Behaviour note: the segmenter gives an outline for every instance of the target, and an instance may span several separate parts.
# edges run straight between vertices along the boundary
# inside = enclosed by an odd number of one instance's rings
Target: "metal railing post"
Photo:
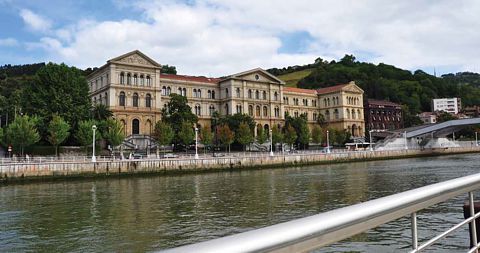
[[[417,223],[417,219],[416,212],[415,212],[411,214],[411,226],[412,244],[412,248],[415,250],[419,249],[418,248],[418,236]]]
[[[476,220],[474,219],[472,219],[472,221],[470,225],[471,227],[471,236],[472,242],[475,248],[476,249],[472,252],[478,253],[478,246],[476,228]],[[470,217],[474,217],[475,215],[474,197],[473,192],[468,192],[469,196],[470,212]]]

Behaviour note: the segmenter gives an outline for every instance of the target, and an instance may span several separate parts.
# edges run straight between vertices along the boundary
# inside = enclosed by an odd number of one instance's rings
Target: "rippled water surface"
[[[160,176],[25,184],[0,187],[0,252],[141,252],[158,250],[224,236],[306,216],[446,180],[480,172],[480,155],[466,155],[314,166],[296,168],[209,173],[196,175]],[[403,218],[318,251],[319,252],[408,252],[410,245],[409,219]],[[462,196],[419,213],[419,238],[424,241],[434,236],[435,232],[444,230],[463,219],[462,206],[466,196]],[[431,252],[464,252],[468,245],[468,228],[465,227],[432,248]]]

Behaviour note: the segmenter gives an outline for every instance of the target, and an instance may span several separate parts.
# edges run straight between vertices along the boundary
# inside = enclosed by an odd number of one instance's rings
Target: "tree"
[[[112,117],[113,115],[112,111],[104,104],[96,104],[92,109],[92,117],[93,119],[98,121],[107,120],[107,119]]]
[[[440,111],[438,112],[437,113],[437,123],[439,123],[443,122],[457,119],[456,117],[449,113],[444,111]]]
[[[282,143],[284,138],[283,134],[279,128],[278,129],[277,125],[274,125],[272,129],[272,140],[273,144]]]
[[[236,141],[242,145],[244,152],[246,146],[254,141],[253,135],[250,128],[249,127],[245,122],[242,122],[239,126],[237,132],[236,130],[235,135]]]
[[[4,137],[4,132],[3,128],[0,128],[0,144],[4,145],[4,141],[5,135]]]
[[[24,93],[25,101],[25,111],[31,115],[35,115],[44,120],[48,120],[52,114],[56,113],[66,121],[73,129],[77,128],[79,122],[89,118],[91,104],[89,96],[89,88],[86,80],[81,70],[74,67],[69,67],[64,64],[59,64],[49,63],[38,70],[31,85],[28,85]],[[43,121],[40,125],[42,134],[46,128],[47,122]]]
[[[207,147],[211,146],[213,143],[213,134],[209,128],[205,127],[204,126],[201,130],[201,137],[200,137],[203,144]]]
[[[294,128],[290,125],[289,125],[285,127],[284,140],[291,148],[295,142],[295,141],[297,138],[297,134]]]
[[[310,131],[307,124],[302,124],[300,127],[298,137],[298,142],[303,145],[304,150],[305,149],[305,145],[308,145],[310,140]]]
[[[323,137],[323,132],[321,128],[319,126],[315,125],[312,130],[312,139],[313,143],[320,144],[322,141]]]
[[[178,137],[180,141],[180,143],[184,145],[185,147],[185,151],[189,150],[188,149],[188,147],[192,142],[194,140],[195,134],[194,130],[192,126],[189,122],[183,122],[181,125],[180,131],[178,133]]]
[[[58,146],[64,142],[69,135],[70,125],[61,117],[57,115],[54,115],[48,126],[48,135],[47,139],[55,148],[55,156],[58,156]]]
[[[162,121],[167,123],[171,126],[175,133],[173,141],[177,144],[177,140],[181,140],[179,134],[183,124],[187,124],[191,127],[197,123],[198,119],[196,115],[192,113],[192,109],[188,104],[187,98],[183,96],[176,94],[171,93],[170,96],[170,101],[168,102],[166,107],[162,109]]]
[[[16,148],[20,148],[22,157],[24,154],[24,148],[33,144],[34,144],[40,140],[40,136],[36,128],[36,124],[39,118],[26,116],[17,116],[13,122],[9,124],[7,128],[6,133],[7,142],[11,144]]]
[[[231,145],[233,143],[234,139],[234,132],[232,132],[228,126],[229,125],[224,124],[217,127],[217,130],[216,134],[218,142],[225,147],[225,149]]]
[[[92,126],[97,124],[97,122],[93,120],[83,120],[85,121],[80,121],[78,127],[77,131],[75,135],[76,140],[85,148],[85,152],[88,153],[88,146],[93,145],[93,131]],[[101,137],[101,133],[98,131],[96,131],[95,136],[95,141],[99,140]]]
[[[257,130],[257,141],[259,144],[263,144],[267,141],[268,137],[268,133],[261,127],[260,126]]]
[[[153,137],[157,143],[163,147],[164,146],[169,145],[171,144],[174,137],[174,133],[172,127],[167,123],[162,121],[158,121],[155,125],[153,136]]]
[[[103,137],[109,142],[112,147],[113,152],[114,151],[116,147],[122,144],[124,139],[125,139],[125,133],[123,124],[119,121],[115,119],[111,118],[110,118],[105,121],[105,127],[106,129],[104,133],[103,132]]]

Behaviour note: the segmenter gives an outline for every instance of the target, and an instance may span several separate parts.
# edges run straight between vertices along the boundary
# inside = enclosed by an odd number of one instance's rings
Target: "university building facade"
[[[161,65],[138,50],[136,50],[110,60],[87,77],[92,103],[106,105],[123,125],[127,136],[134,135],[148,135],[152,134],[155,123],[161,119],[161,111],[169,101],[169,95],[175,93],[187,97],[190,106],[199,119],[199,127],[210,127],[212,115],[215,111],[222,115],[232,115],[236,113],[250,114],[257,124],[256,128],[262,127],[268,131],[273,125],[283,126],[286,113],[295,118],[306,113],[310,128],[317,124],[319,117],[323,116],[329,126],[341,130],[347,130],[357,137],[363,137],[365,129],[363,106],[363,91],[354,82],[315,90],[286,87],[284,82],[266,71],[259,68],[239,73],[222,78],[209,78],[205,77],[165,74],[161,73]]]

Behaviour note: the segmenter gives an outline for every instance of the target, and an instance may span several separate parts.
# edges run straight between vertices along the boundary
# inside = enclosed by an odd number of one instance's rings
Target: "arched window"
[[[132,106],[134,107],[138,107],[138,104],[139,98],[137,93],[134,93],[132,99]]]
[[[356,117],[355,110],[352,110],[352,119],[356,119]]]
[[[350,111],[348,108],[346,111],[346,118],[349,119],[350,117]]]
[[[324,100],[324,107],[327,107],[327,101],[325,97]]]
[[[108,105],[108,94],[109,93],[105,92],[105,105]]]
[[[147,92],[145,99],[145,106],[149,108],[151,107],[151,95],[148,93]]]
[[[182,95],[182,89],[180,86],[178,89],[178,95]]]
[[[338,121],[339,117],[339,113],[338,109],[335,109],[334,111],[335,119],[337,119]]]
[[[277,107],[275,107],[274,111],[276,119],[277,118],[278,118],[280,114],[280,109]]]
[[[251,99],[252,99],[252,90],[249,89],[248,92],[248,98]]]
[[[225,110],[227,116],[229,113],[229,108],[228,104],[225,104]]]
[[[329,121],[330,119],[330,114],[329,110],[326,110],[325,115],[326,120]]]
[[[358,108],[357,113],[358,119],[362,119],[362,115],[359,109]]]
[[[212,99],[215,99],[215,91],[212,90]]]
[[[140,75],[140,85],[143,86],[145,85],[145,82],[144,75]]]
[[[256,116],[259,117],[260,117],[261,113],[261,109],[260,106],[256,106]]]
[[[131,85],[131,75],[129,72],[127,75],[127,85]]]
[[[147,86],[151,86],[151,80],[150,76],[147,75],[146,78],[146,82]]]
[[[215,108],[214,105],[210,105],[209,108],[209,115],[212,116],[213,116],[214,112],[215,112]]]
[[[265,100],[267,99],[267,95],[266,91],[263,91],[262,95],[262,99]]]
[[[120,75],[120,84],[125,84],[125,76],[124,72],[121,72]]]
[[[197,97],[200,98],[202,97],[202,94],[201,89],[198,89],[197,93]]]
[[[238,104],[236,106],[236,113],[242,113],[242,105]]]
[[[267,106],[264,106],[263,109],[263,116],[266,117],[268,116],[268,110]]]
[[[197,89],[193,89],[193,97],[196,98],[197,96]]]
[[[274,92],[274,101],[278,101],[278,93],[276,92]]]
[[[97,98],[95,96],[93,99],[93,102],[96,106],[97,102]]]
[[[138,78],[136,74],[134,74],[133,79],[133,81],[134,85],[138,85]]]
[[[102,94],[100,94],[99,97],[99,104],[102,104]]]
[[[226,98],[229,97],[229,92],[228,88],[225,88],[225,96]]]
[[[167,94],[165,95],[170,95],[171,93],[171,87],[167,87]]]
[[[181,95],[186,97],[187,93],[186,88],[183,88],[182,90],[182,94]]]
[[[250,116],[253,116],[253,105],[249,105],[248,108],[248,112]]]
[[[298,111],[295,111],[294,113],[294,117],[297,118],[299,115]]]
[[[162,89],[162,94],[164,97],[167,93],[167,91],[166,86],[163,86]]]
[[[132,122],[132,133],[133,135],[137,135],[140,134],[140,121],[137,119],[133,119]]]
[[[241,89],[237,87],[236,90],[236,97],[239,98],[241,97],[240,90]]]
[[[257,89],[255,92],[255,99],[259,99],[260,95],[259,96],[259,92]]]
[[[195,114],[198,116],[202,115],[201,114],[201,108],[199,104],[195,105]]]
[[[121,91],[123,92],[120,92],[119,99],[119,105],[121,106],[125,106],[125,92]]]
[[[330,106],[330,98],[327,98],[327,105]]]
[[[207,96],[210,100],[212,97],[211,90],[208,90],[207,92]]]

